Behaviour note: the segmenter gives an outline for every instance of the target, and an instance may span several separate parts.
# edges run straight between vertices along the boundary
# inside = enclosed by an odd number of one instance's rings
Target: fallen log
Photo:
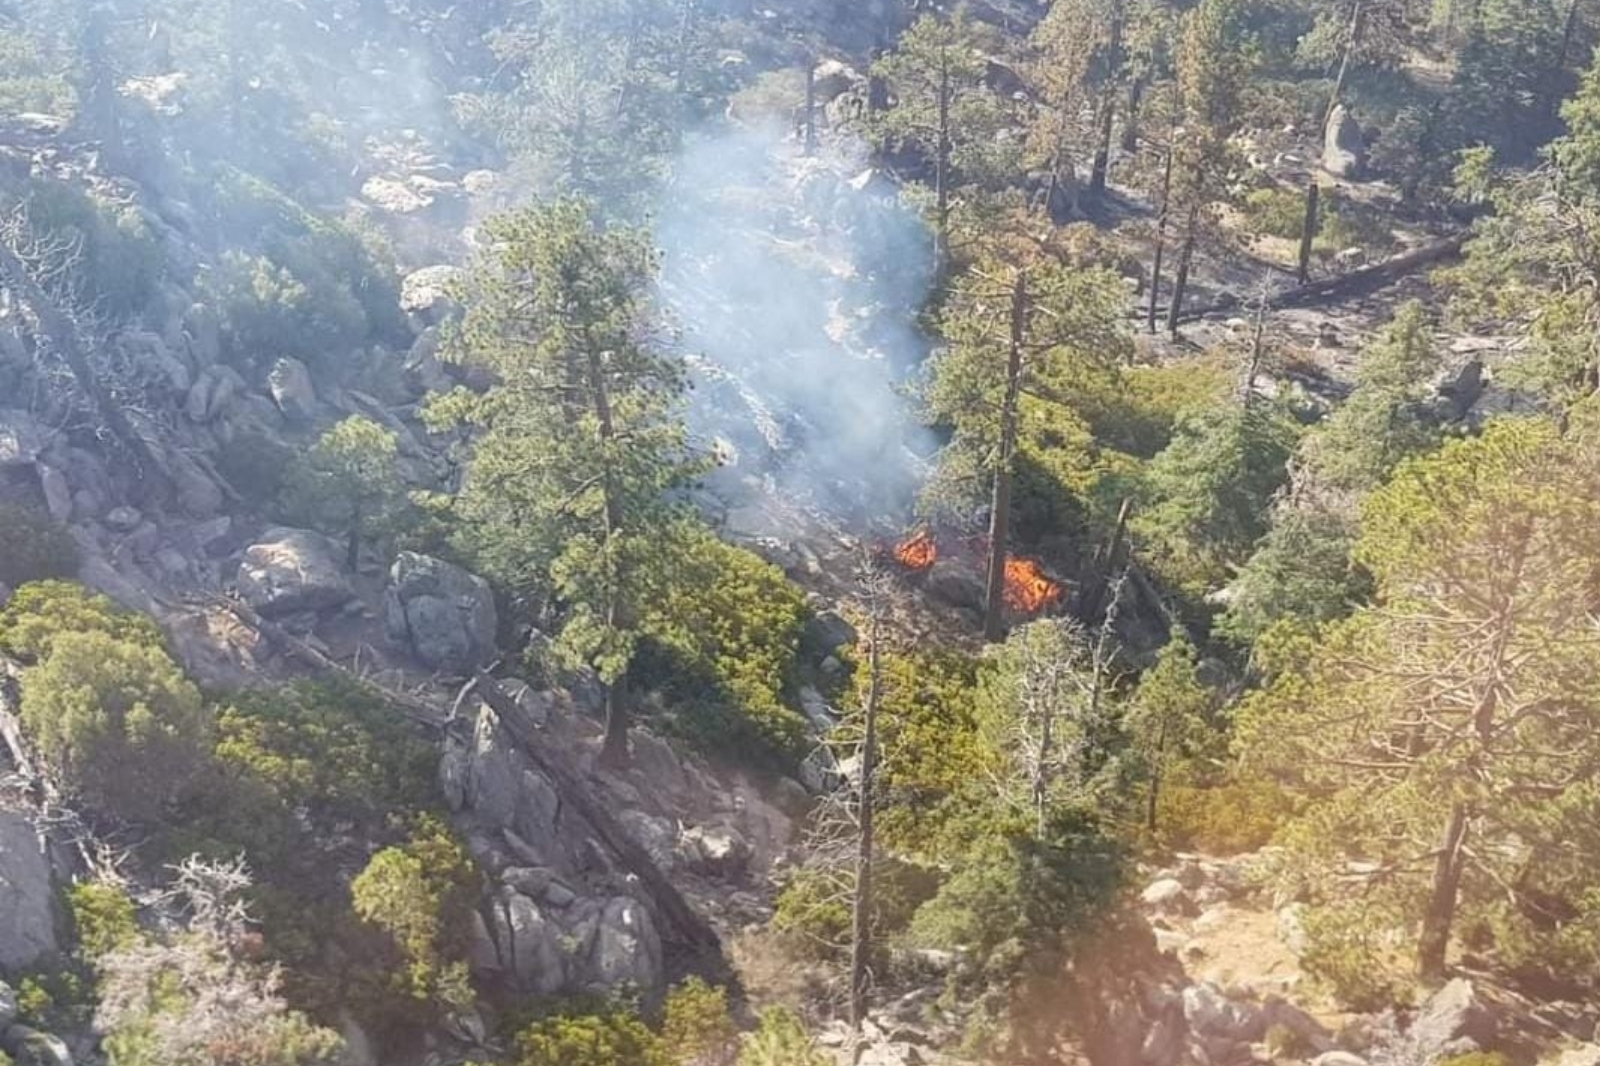
[[[1334,277],[1320,279],[1271,296],[1267,307],[1276,310],[1313,305],[1370,293],[1389,286],[1425,267],[1456,258],[1469,238],[1464,234],[1432,243],[1380,262]],[[1184,312],[1180,320],[1188,322],[1238,308],[1237,300],[1213,303]]]
[[[475,676],[479,697],[503,723],[512,742],[555,787],[562,800],[589,824],[602,844],[645,889],[662,918],[677,934],[683,946],[698,951],[720,953],[720,941],[714,930],[697,913],[646,852],[571,768],[539,751],[533,742],[540,729],[532,714],[487,673],[480,671]]]

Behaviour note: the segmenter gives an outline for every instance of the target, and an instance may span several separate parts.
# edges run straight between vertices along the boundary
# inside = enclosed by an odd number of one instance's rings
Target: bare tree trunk
[[[1253,405],[1256,393],[1256,383],[1261,373],[1265,355],[1265,325],[1270,307],[1270,291],[1264,286],[1260,291],[1253,328],[1251,350],[1244,382],[1243,405],[1248,410]]]
[[[1145,85],[1143,77],[1135,77],[1130,81],[1125,115],[1120,142],[1121,149],[1128,154],[1138,150],[1139,130],[1139,119]]]
[[[1320,188],[1314,176],[1309,181],[1306,195],[1305,210],[1299,249],[1297,277],[1299,284],[1303,285],[1309,282],[1311,256],[1315,237],[1319,227],[1319,210]]]
[[[951,89],[950,65],[946,54],[942,51],[938,99],[938,118],[935,185],[936,189],[936,269],[941,272],[946,268],[948,260],[950,200],[949,185],[952,148],[950,127]]]
[[[605,684],[605,735],[600,757],[602,765],[617,766],[625,765],[629,757],[626,668],[616,681]],[[589,383],[597,424],[597,435],[603,454],[608,453],[616,434],[609,394],[600,353],[591,348],[587,356]],[[603,511],[603,530],[608,552],[615,537],[623,527],[624,519],[613,472],[607,459],[602,458],[606,466],[602,473]],[[602,615],[603,625],[608,629],[621,629],[624,625],[620,584],[623,579],[620,561],[608,573]]]
[[[1005,581],[1005,565],[1008,555],[1011,499],[1014,473],[1012,469],[1018,429],[1018,408],[1023,366],[1028,298],[1026,273],[1019,271],[1013,285],[1006,387],[1001,415],[999,451],[994,476],[990,521],[984,624],[984,637],[991,641],[999,640],[1002,634]]]
[[[881,611],[875,601],[869,631],[868,688],[864,704],[864,736],[861,759],[858,806],[858,829],[855,886],[853,897],[850,993],[850,1020],[854,1037],[854,1061],[859,1061],[864,1050],[862,1035],[868,1007],[872,937],[873,876],[875,837],[874,830],[874,790],[877,756],[877,718],[881,693]]]
[[[817,150],[816,113],[817,95],[815,61],[808,61],[806,75],[806,88],[804,110],[803,137],[803,150],[806,157],[814,156]]]
[[[1151,287],[1147,317],[1147,331],[1153,335],[1157,329],[1158,299],[1161,282],[1166,234],[1169,226],[1171,187],[1176,146],[1169,142],[1166,159],[1164,164],[1160,203],[1152,267]]]
[[[1167,326],[1169,335],[1175,339],[1178,332],[1196,237],[1199,207],[1198,199],[1188,208],[1184,240],[1180,251],[1172,298],[1168,309]]]
[[[1113,10],[1109,32],[1106,81],[1099,101],[1097,118],[1098,124],[1096,148],[1091,169],[1089,186],[1092,196],[1104,196],[1107,183],[1110,149],[1113,137],[1116,101],[1121,80],[1123,19],[1122,6],[1119,0]]]
[[[1431,896],[1424,918],[1418,942],[1417,966],[1419,975],[1426,983],[1437,983],[1443,979],[1458,897],[1463,863],[1463,846],[1467,831],[1466,810],[1458,803],[1451,810],[1436,858]]]
[[[1325,136],[1334,111],[1341,102],[1353,54],[1359,45],[1363,26],[1364,11],[1363,0],[1353,0],[1351,20],[1340,64],[1325,113],[1322,131]]]

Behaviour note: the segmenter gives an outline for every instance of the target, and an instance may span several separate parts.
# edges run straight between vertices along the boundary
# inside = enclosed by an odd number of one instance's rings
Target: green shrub
[[[1305,215],[1305,194],[1276,186],[1254,189],[1246,195],[1243,209],[1246,227],[1250,232],[1285,239],[1299,239],[1302,233]]]
[[[76,573],[80,562],[80,551],[66,528],[41,511],[29,507],[0,504],[0,543],[5,546],[0,555],[0,582],[14,589],[28,583],[57,578],[70,578]]]
[[[138,938],[139,932],[134,904],[120,888],[103,882],[81,882],[68,891],[68,903],[79,948],[86,961],[91,963],[100,957],[127,947]]]
[[[70,632],[53,637],[46,657],[22,675],[21,720],[41,753],[71,789],[98,810],[137,821],[156,820],[189,789],[209,750],[210,719],[199,693],[162,649],[97,632]]]
[[[801,755],[806,721],[784,703],[792,689],[806,610],[801,592],[777,569],[749,551],[724,543],[700,527],[684,526],[672,538],[673,561],[646,596],[642,626],[648,637],[637,664],[639,675],[662,686],[671,701],[670,726],[702,749],[734,757],[742,763],[765,759],[791,763]]]
[[[46,114],[69,120],[73,118],[77,104],[74,89],[59,64],[51,62],[35,38],[23,32],[20,27],[0,26],[0,114],[14,114],[28,112]]]
[[[351,294],[317,276],[305,277],[267,256],[228,252],[202,283],[207,297],[215,304],[222,321],[225,355],[230,363],[246,373],[264,369],[284,355],[327,366],[365,340],[366,324],[363,312]]]
[[[729,1013],[725,989],[712,987],[695,976],[676,986],[669,992],[663,1007],[660,1042],[667,1061],[677,1066],[721,1066],[732,1062],[739,1044],[739,1033]]]
[[[1244,781],[1228,781],[1210,786],[1199,786],[1179,780],[1163,785],[1157,796],[1158,836],[1165,847],[1225,856],[1257,850],[1271,842],[1280,827],[1290,819],[1294,809],[1287,794],[1270,781],[1262,778]]]
[[[771,1007],[761,1013],[757,1030],[745,1037],[738,1061],[738,1066],[829,1066],[833,1060],[818,1048],[794,1013],[783,1007]]]
[[[80,260],[73,271],[74,282],[83,287],[82,298],[116,318],[125,318],[148,304],[165,269],[165,252],[153,229],[141,214],[132,207],[100,201],[73,184],[43,179],[31,182],[23,201],[30,230],[42,236],[72,244]]]
[[[72,582],[60,581],[40,581],[20,587],[0,612],[0,649],[27,662],[37,663],[48,657],[56,639],[66,633],[99,633],[124,643],[159,649],[163,643],[162,633],[148,616],[120,608],[108,598]]]
[[[425,1005],[468,1007],[473,1001],[465,957],[470,916],[478,891],[478,877],[469,857],[441,822],[426,818],[405,845],[380,850],[351,884],[352,903],[357,916],[386,933],[404,962],[392,970],[397,992]]]
[[[516,1066],[672,1066],[656,1036],[638,1018],[620,1011],[599,1014],[555,1016],[530,1025],[518,1034]]]
[[[285,805],[305,809],[318,823],[351,823],[371,832],[395,813],[428,809],[436,804],[436,751],[381,699],[352,681],[301,681],[273,689],[248,689],[234,693],[217,713],[215,758],[230,779],[252,778]]]
[[[848,892],[853,884],[853,872],[808,867],[797,870],[778,895],[772,920],[773,929],[784,936],[797,956],[818,960],[837,960],[848,956],[852,921]],[[872,925],[879,944],[908,930],[919,908],[936,895],[940,881],[934,870],[881,853],[874,867]]]
[[[1307,946],[1300,959],[1304,972],[1325,988],[1343,1007],[1360,1012],[1377,1011],[1405,1000],[1405,986],[1398,976],[1394,958],[1381,939],[1381,923],[1357,909],[1315,908],[1304,912],[1302,919]]]
[[[285,513],[294,521],[348,540],[354,556],[368,540],[393,541],[405,523],[408,498],[398,465],[399,443],[396,434],[368,418],[352,415],[325,431],[311,448],[294,459],[287,473],[283,499]]]

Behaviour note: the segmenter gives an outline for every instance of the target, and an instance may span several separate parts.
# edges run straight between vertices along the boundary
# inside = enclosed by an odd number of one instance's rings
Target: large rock
[[[662,976],[661,945],[648,911],[636,900],[619,896],[609,902],[602,913],[589,964],[589,983],[598,991],[649,990],[658,987]]]
[[[1225,1042],[1246,1043],[1258,1040],[1264,1035],[1267,1025],[1265,1012],[1258,1005],[1230,998],[1211,982],[1187,987],[1182,994],[1184,1016],[1191,1032],[1204,1038]]]
[[[1578,1047],[1567,1049],[1557,1061],[1555,1066],[1600,1066],[1600,1044],[1587,1043]]]
[[[31,466],[38,458],[44,447],[44,433],[32,415],[23,410],[8,409],[0,411],[0,469]]]
[[[56,1037],[20,1024],[14,1024],[7,1029],[0,1041],[0,1047],[10,1054],[16,1066],[72,1066],[73,1059],[65,1043]]]
[[[1464,977],[1450,981],[1433,994],[1422,1007],[1407,1032],[1407,1036],[1429,1061],[1442,1057],[1492,1047],[1496,1028],[1494,1015],[1478,994],[1472,982]]]
[[[390,639],[408,648],[422,662],[434,669],[467,672],[487,661],[494,655],[498,620],[492,592],[484,580],[442,560],[411,552],[402,552],[393,566],[385,596],[385,628]]]
[[[524,992],[546,996],[554,995],[566,985],[567,975],[561,946],[562,930],[544,914],[534,900],[507,888],[494,902],[494,935],[501,970],[514,979],[517,987]]]
[[[986,594],[983,578],[974,571],[959,562],[941,560],[934,563],[927,574],[925,585],[928,595],[952,606],[979,609],[983,607]]]
[[[403,279],[400,303],[404,311],[429,317],[447,311],[451,305],[450,290],[453,283],[462,273],[460,268],[448,265],[437,265],[420,269],[408,275]]]
[[[17,811],[0,811],[0,968],[12,973],[27,969],[59,950],[55,933],[54,891],[48,857],[33,823],[25,814]]]
[[[1365,146],[1361,129],[1345,107],[1341,104],[1336,105],[1329,117],[1325,132],[1325,141],[1322,159],[1322,168],[1334,176],[1347,179],[1357,178],[1365,165]]]
[[[209,424],[225,414],[239,395],[247,389],[245,383],[237,372],[225,365],[213,365],[203,369],[186,396],[185,413],[188,419],[197,424]]]
[[[309,371],[304,364],[297,359],[287,357],[277,360],[268,375],[268,387],[274,402],[285,417],[291,422],[308,423],[314,418],[317,408],[317,394]]]
[[[249,605],[265,616],[277,616],[306,611],[323,611],[338,608],[349,602],[355,594],[343,571],[340,550],[329,538],[311,531],[283,528],[269,530],[262,541],[247,548],[238,571],[237,586]]]

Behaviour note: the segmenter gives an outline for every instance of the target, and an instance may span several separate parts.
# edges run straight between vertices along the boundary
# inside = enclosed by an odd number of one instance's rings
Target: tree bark
[[[1320,188],[1314,176],[1308,183],[1306,196],[1305,211],[1299,248],[1297,277],[1300,285],[1309,283],[1310,265],[1314,239],[1319,225],[1319,210]]]
[[[1169,143],[1164,168],[1153,258],[1151,284],[1147,317],[1147,332],[1153,335],[1157,330],[1158,299],[1161,282],[1166,235],[1169,225],[1171,187],[1176,145]]]
[[[998,641],[1002,634],[1005,581],[1005,565],[1008,555],[1011,499],[1014,473],[1012,468],[1018,429],[1018,408],[1023,367],[1028,299],[1026,273],[1019,271],[1013,285],[1006,385],[1001,414],[999,450],[994,475],[990,520],[984,624],[984,635],[987,640]]]
[[[1158,825],[1158,814],[1159,792],[1162,775],[1162,765],[1165,755],[1167,723],[1163,720],[1158,731],[1155,756],[1152,761],[1146,807],[1146,829],[1153,834],[1156,830]]]
[[[1104,196],[1107,184],[1110,149],[1113,137],[1116,98],[1121,79],[1123,16],[1120,1],[1114,9],[1109,30],[1107,72],[1098,107],[1096,148],[1092,164],[1089,186],[1092,196]]]
[[[864,736],[861,761],[858,808],[858,831],[855,886],[852,903],[852,935],[850,991],[850,1021],[854,1037],[854,1061],[859,1062],[865,1047],[862,1034],[868,1008],[872,938],[871,920],[873,899],[874,847],[874,787],[877,758],[877,720],[881,691],[881,618],[875,604],[869,634],[868,690],[864,702]]]
[[[1452,807],[1436,857],[1431,896],[1424,918],[1418,942],[1417,966],[1420,979],[1431,984],[1442,981],[1446,967],[1446,959],[1456,910],[1463,863],[1463,846],[1467,831],[1467,822],[1465,808],[1459,803]]]
[[[629,720],[624,670],[624,675],[605,685],[605,737],[601,754],[602,764],[610,766],[626,765],[628,759],[628,736]],[[587,355],[590,392],[597,422],[597,441],[603,453],[609,452],[616,435],[611,405],[600,352],[591,348]],[[602,530],[607,552],[612,551],[612,542],[623,526],[624,518],[613,471],[608,455],[602,454],[602,489],[604,501]],[[621,563],[616,561],[607,574],[602,613],[603,623],[608,630],[619,630],[623,625],[620,584],[622,580]]]
[[[1334,111],[1341,102],[1353,54],[1359,45],[1363,24],[1364,13],[1363,0],[1354,0],[1350,24],[1340,63],[1324,117],[1322,132],[1325,136]]]
[[[1196,237],[1199,206],[1197,201],[1188,208],[1184,239],[1179,256],[1172,297],[1168,311],[1167,322],[1168,333],[1173,339],[1177,337]]]
[[[941,50],[938,96],[938,116],[935,187],[936,195],[936,246],[935,251],[936,269],[942,273],[948,261],[950,199],[949,190],[949,174],[952,152],[950,125],[951,91],[951,77],[948,56]]]
[[[1136,152],[1138,148],[1139,132],[1139,118],[1145,85],[1143,77],[1136,76],[1130,81],[1124,121],[1121,134],[1120,145],[1122,150],[1127,153]]]

